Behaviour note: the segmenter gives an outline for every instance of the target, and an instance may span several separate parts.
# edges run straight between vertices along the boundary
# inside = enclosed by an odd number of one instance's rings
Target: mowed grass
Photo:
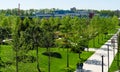
[[[7,62],[12,62],[12,65],[6,65],[5,67],[1,67],[0,70],[0,71],[5,72],[14,72],[16,71],[15,66],[15,60],[14,56],[15,58],[15,53],[12,48],[12,46],[8,45],[1,45],[0,50],[0,56],[2,61]],[[66,54],[67,56],[66,51],[67,53],[66,49],[58,48],[51,48],[50,51],[53,52],[57,52],[61,54],[62,58],[58,58],[52,57],[50,59],[51,64],[50,62],[51,65],[50,66],[51,72],[65,72],[66,64],[67,63],[66,58]],[[42,53],[46,52],[46,49],[44,48],[39,48],[39,61],[40,69],[44,72],[48,72],[48,56],[43,55]],[[36,66],[36,62],[32,63],[27,63],[19,62],[19,72],[38,72]],[[74,70],[76,69],[76,65],[79,60],[78,55],[79,54],[75,53],[69,51],[69,63],[70,67],[74,69]],[[81,54],[81,58],[84,58],[82,59],[87,60],[87,58],[88,58],[95,52],[84,52]],[[31,50],[27,55],[33,56],[36,57],[36,52],[35,50]]]
[[[118,61],[117,56],[118,53],[117,53],[109,69],[110,72],[114,72],[118,70],[118,64],[117,66],[118,63],[117,59]],[[120,59],[120,54],[119,56],[119,61]],[[120,65],[120,60],[119,63]]]
[[[88,47],[91,48],[100,48],[104,43],[108,41],[108,39],[110,39],[113,35],[111,34],[115,34],[118,30],[116,29],[114,30],[109,31],[107,35],[106,36],[103,34],[99,34],[101,35],[97,36],[89,41],[89,43]]]

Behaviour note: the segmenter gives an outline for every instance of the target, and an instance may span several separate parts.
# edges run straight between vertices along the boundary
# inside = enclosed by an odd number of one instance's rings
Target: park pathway
[[[104,56],[103,59],[104,63],[103,68],[103,72],[108,72],[108,69],[112,63],[113,60],[115,55],[116,55],[117,51],[117,33],[114,35],[113,35],[111,39],[106,42],[102,47],[101,45],[101,48],[96,50],[94,54],[89,58],[88,59],[84,64],[83,67],[83,72],[102,72],[102,56],[101,58],[102,54]],[[114,49],[113,46],[112,47],[111,40],[114,39],[115,41],[114,45],[115,45]],[[109,57],[108,54],[108,46],[109,48]]]

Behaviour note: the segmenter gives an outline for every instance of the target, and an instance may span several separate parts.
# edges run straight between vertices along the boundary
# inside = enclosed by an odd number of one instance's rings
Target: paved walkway
[[[83,70],[82,72],[102,72],[102,57],[100,56],[104,55],[104,67],[103,72],[108,72],[108,69],[110,66],[111,65],[115,55],[116,55],[117,51],[117,35],[116,34],[102,46],[101,47],[101,48],[96,50],[94,54],[84,63]],[[113,50],[113,47],[111,43],[111,40],[114,39],[115,41],[115,46]],[[108,62],[108,45],[109,47],[109,63]],[[109,67],[107,66],[109,65]]]
[[[117,51],[117,35],[115,34],[112,38],[105,43],[105,45],[101,46],[101,48],[96,50],[96,52],[85,62],[83,67],[84,71],[82,72],[102,72],[102,57],[100,56],[104,55],[104,68],[103,72],[108,72],[108,44],[109,46],[109,68],[113,60],[115,55],[116,55]],[[114,39],[115,41],[115,47],[113,50],[113,46],[111,46],[111,39]]]

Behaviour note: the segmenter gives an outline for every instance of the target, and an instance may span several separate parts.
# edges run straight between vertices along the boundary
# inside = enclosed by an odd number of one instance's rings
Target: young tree
[[[14,32],[13,37],[13,49],[14,49],[16,53],[15,57],[16,55],[16,72],[20,71],[18,69],[18,51],[20,46],[19,43],[20,42],[19,39],[20,35],[19,37],[19,32],[20,22],[20,18],[17,18],[16,25],[15,23],[15,28],[13,32]]]
[[[98,34],[98,29],[101,28],[97,26],[99,26],[98,19],[100,19],[96,16],[97,17],[93,17],[90,22],[90,26],[92,27],[92,35],[93,43],[93,47],[95,47],[95,38]]]
[[[89,30],[88,31],[89,27],[87,23],[86,25],[86,19],[82,18],[81,19],[77,18],[73,18],[72,21],[73,19],[72,23],[73,21],[72,28],[72,33],[73,31],[72,36],[72,40],[71,41],[73,42],[72,45],[73,46],[72,51],[79,53],[79,57],[81,60],[80,55],[86,46],[87,47],[88,47],[88,43],[89,39],[88,41],[89,37],[88,37],[90,32],[88,32]]]
[[[69,42],[69,37],[71,30],[71,26],[70,22],[69,22],[71,18],[69,17],[71,16],[64,16],[66,17],[62,18],[60,27],[60,31],[64,34],[64,42],[66,46],[67,44],[66,48],[67,46],[67,56],[66,54],[67,58],[67,67],[69,67],[69,55],[68,50],[70,49],[68,49],[70,46],[69,47],[70,43],[69,45],[70,40]]]
[[[113,29],[117,27],[115,26],[118,26],[119,22],[119,20],[117,16],[113,16],[112,19],[112,25]]]
[[[41,46],[40,43],[42,39],[41,34],[42,36],[42,31],[40,27],[40,22],[39,24],[40,20],[39,22],[40,19],[38,18],[34,18],[33,21],[34,25],[33,23],[31,30],[32,31],[31,34],[32,32],[33,44],[33,48],[34,46],[36,50],[36,54],[37,66],[38,72],[42,72],[41,71],[39,67],[39,62],[38,59],[39,61],[38,51],[38,47]]]
[[[50,23],[48,19],[43,18],[41,21],[41,27],[43,32],[42,33],[43,37],[42,35],[42,40],[41,44],[42,42],[42,47],[45,47],[46,48],[49,55],[48,58],[48,72],[50,72],[50,46],[51,48],[54,44],[54,38],[53,27],[51,23]]]
[[[35,18],[31,20],[29,18],[25,18],[23,22],[23,27],[22,25],[23,29],[21,32],[22,33],[23,33],[23,37],[25,37],[21,40],[25,41],[22,43],[25,43],[21,45],[23,45],[23,49],[25,52],[26,54],[30,49],[32,46],[32,49],[36,49],[36,53],[37,67],[38,72],[42,72],[41,71],[39,67],[39,63],[38,59],[39,61],[38,52],[38,47],[41,46],[40,44],[42,40],[41,35],[42,37],[42,29],[40,27],[39,18]],[[22,34],[20,35],[22,36]]]
[[[24,62],[24,60],[26,55],[31,48],[34,49],[36,49],[36,54],[37,66],[38,72],[42,72],[41,71],[39,67],[38,56],[38,47],[40,43],[41,33],[40,35],[41,32],[40,25],[36,23],[36,20],[30,21],[30,19],[26,17],[23,21],[22,21],[18,19],[17,22],[16,27],[13,38],[13,43],[14,49],[16,52],[16,71],[18,72],[18,60],[21,56]]]

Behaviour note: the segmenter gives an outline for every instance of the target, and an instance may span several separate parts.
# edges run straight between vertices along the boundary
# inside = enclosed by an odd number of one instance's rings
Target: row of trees
[[[38,12],[39,14],[39,12],[42,13],[51,13],[56,10],[59,10],[54,8],[52,9],[36,9],[22,10],[21,8],[20,13],[20,15],[25,16],[31,16]],[[0,13],[5,13],[7,15],[18,15],[19,13],[18,12],[18,8],[14,8],[16,9],[12,9],[0,10]]]
[[[51,13],[57,10],[61,10],[59,9],[51,8],[53,9],[36,9],[22,10],[21,8],[20,13],[22,16],[31,16],[35,14],[36,13]],[[120,11],[118,10],[113,11],[111,10],[103,10],[99,11],[97,10],[93,10],[94,12],[103,16],[111,16],[111,17],[115,15],[119,17],[120,15]],[[7,15],[18,15],[18,8],[14,8],[16,9],[12,9],[0,10],[0,13],[5,13]],[[92,11],[90,10],[85,10],[88,11]]]
[[[27,17],[23,19],[25,20],[20,20],[22,19],[16,16],[9,16],[1,15],[0,18],[0,39],[1,40],[0,42],[2,42],[2,40],[8,38],[12,38],[13,40],[13,48],[16,53],[16,72],[18,72],[18,67],[19,57],[23,57],[24,58],[30,50],[36,50],[36,56],[37,68],[38,72],[42,72],[41,71],[39,67],[38,52],[39,52],[38,49],[40,47],[44,47],[48,53],[49,54],[48,59],[48,68],[49,72],[50,72],[50,48],[53,47],[62,47],[67,48],[67,67],[69,67],[69,52],[68,50],[70,47],[71,51],[76,52],[80,54],[84,49],[84,47],[88,47],[89,41],[95,37],[100,34],[107,34],[109,30],[113,30],[118,23],[118,19],[116,16],[105,18],[97,16],[93,17],[92,19],[84,18],[80,18],[76,17],[72,18],[69,16],[68,16],[61,18],[55,17],[57,18],[52,18],[52,17],[48,19],[44,18],[43,19],[37,18],[30,19]]]

